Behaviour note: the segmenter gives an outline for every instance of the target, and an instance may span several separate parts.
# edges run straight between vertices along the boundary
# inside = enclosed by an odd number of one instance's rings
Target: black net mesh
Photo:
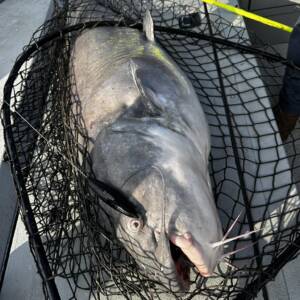
[[[82,0],[54,2],[51,16],[35,34],[14,67],[5,88],[3,114],[6,143],[19,196],[24,221],[29,234],[30,244],[44,283],[46,299],[57,297],[57,288],[62,299],[97,299],[119,295],[127,299],[245,299],[254,297],[265,284],[274,277],[283,265],[297,255],[299,220],[299,199],[298,195],[299,171],[298,147],[299,133],[298,125],[283,145],[271,107],[277,104],[286,62],[269,47],[253,48],[240,18],[230,16],[224,20],[217,9],[209,11],[198,1],[179,2],[173,1]],[[185,293],[176,293],[166,284],[149,278],[122,247],[111,230],[115,225],[110,217],[111,209],[103,202],[121,203],[113,193],[107,193],[104,188],[91,189],[89,164],[88,139],[83,120],[70,60],[73,44],[77,35],[91,27],[129,24],[141,29],[140,22],[146,10],[150,9],[156,28],[155,34],[157,42],[164,48],[191,80],[207,117],[210,128],[212,145],[210,164],[210,172],[215,200],[225,233],[240,213],[241,215],[229,236],[238,235],[248,230],[261,229],[250,237],[232,242],[226,251],[230,252],[245,247],[245,249],[220,262],[213,276],[204,279],[192,268],[190,290]]]

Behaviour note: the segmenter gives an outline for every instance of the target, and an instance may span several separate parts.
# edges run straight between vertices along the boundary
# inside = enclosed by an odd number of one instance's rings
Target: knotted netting
[[[3,110],[3,120],[7,150],[11,163],[24,221],[29,235],[30,246],[43,281],[45,295],[47,299],[134,299],[250,299],[274,277],[284,264],[297,256],[299,243],[299,146],[299,131],[298,124],[286,142],[282,142],[272,108],[278,101],[284,70],[289,63],[267,46],[253,47],[242,19],[231,16],[221,17],[219,9],[209,9],[199,1],[177,1],[78,0],[74,1],[55,1],[48,19],[36,32],[14,66],[5,87]],[[189,291],[182,293],[175,293],[170,286],[150,278],[139,267],[118,241],[113,230],[115,225],[110,217],[111,209],[128,210],[132,209],[116,193],[103,186],[93,188],[88,147],[89,140],[81,112],[81,108],[72,71],[71,54],[75,39],[82,31],[99,26],[128,26],[141,30],[141,21],[146,9],[150,10],[155,26],[155,38],[191,80],[204,110],[210,127],[211,142],[210,172],[214,195],[224,232],[228,230],[240,214],[237,223],[229,235],[233,237],[249,230],[259,230],[249,238],[233,241],[225,251],[231,252],[241,248],[245,249],[232,255],[218,265],[213,275],[208,278],[201,277],[193,267],[190,278],[191,284]]]

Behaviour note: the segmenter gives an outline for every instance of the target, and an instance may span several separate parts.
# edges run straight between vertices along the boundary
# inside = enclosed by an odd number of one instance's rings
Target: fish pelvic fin
[[[151,16],[150,12],[147,8],[143,21],[143,30],[145,34],[147,39],[152,42],[156,41],[155,40],[154,37],[154,27],[153,20]]]

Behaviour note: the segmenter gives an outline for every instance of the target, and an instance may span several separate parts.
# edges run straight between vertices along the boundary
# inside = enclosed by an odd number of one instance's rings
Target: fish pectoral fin
[[[162,95],[160,95],[153,90],[149,84],[149,80],[151,80],[151,79],[147,73],[141,68],[140,69],[137,63],[136,63],[134,59],[130,59],[129,64],[131,74],[133,78],[134,83],[136,87],[139,91],[141,95],[141,100],[145,106],[145,107],[152,116],[159,116],[164,109],[162,105],[163,101],[166,102],[163,98],[162,100]]]
[[[146,37],[149,41],[153,42],[155,41],[154,34],[154,27],[153,20],[151,16],[150,12],[147,8],[143,21],[143,30],[146,36]]]

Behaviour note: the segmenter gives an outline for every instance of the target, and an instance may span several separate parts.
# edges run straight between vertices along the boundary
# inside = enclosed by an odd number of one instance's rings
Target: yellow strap
[[[201,0],[204,2],[222,8],[231,12],[242,16],[256,21],[267,25],[273,27],[289,32],[293,32],[293,28],[284,24],[277,22],[261,16],[255,14],[239,8],[226,4],[220,2],[215,0]]]

